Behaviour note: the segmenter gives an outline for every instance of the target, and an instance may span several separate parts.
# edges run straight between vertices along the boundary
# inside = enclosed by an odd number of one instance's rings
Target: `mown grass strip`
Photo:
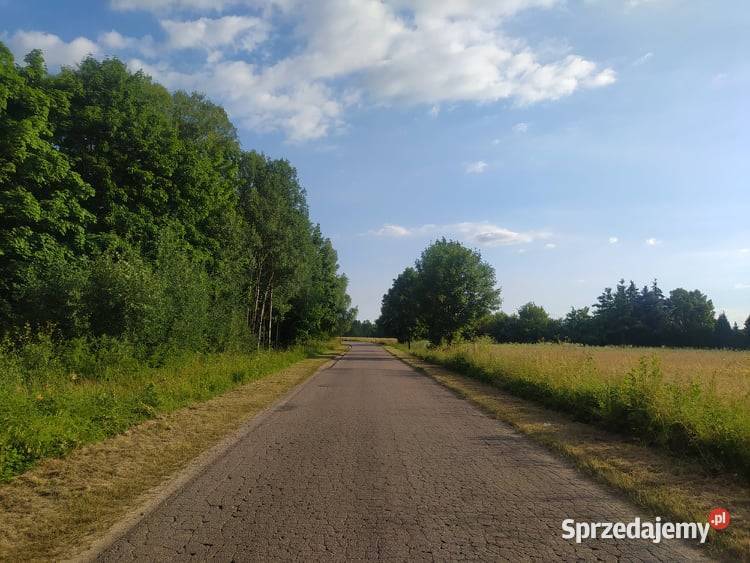
[[[162,484],[202,452],[238,428],[250,417],[272,404],[288,391],[306,379],[331,358],[329,354],[302,360],[280,371],[256,378],[212,399],[159,415],[109,439],[76,449],[64,458],[43,460],[33,468],[0,487],[0,561],[69,559],[82,552],[127,513],[147,501]]]
[[[727,508],[732,516],[732,525],[723,532],[710,531],[708,553],[712,556],[728,560],[750,560],[750,489],[737,474],[712,471],[695,459],[671,454],[645,445],[640,441],[574,420],[569,416],[507,393],[493,385],[425,361],[400,347],[386,346],[388,351],[481,408],[490,415],[511,425],[527,436],[569,459],[586,473],[622,492],[638,505],[651,513],[676,521],[705,521],[710,510],[718,505]]]

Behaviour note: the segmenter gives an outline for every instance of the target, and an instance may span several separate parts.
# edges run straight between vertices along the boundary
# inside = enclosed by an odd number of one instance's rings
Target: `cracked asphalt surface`
[[[508,426],[493,419],[375,345],[356,343],[338,363],[312,377],[287,403],[277,407],[250,432],[98,557],[102,561],[214,559],[225,561],[311,560],[447,560],[462,559],[503,560],[699,560],[700,552],[676,540],[656,545],[644,540],[588,540],[579,545],[561,538],[561,521],[567,517],[582,521],[629,521],[642,513]]]

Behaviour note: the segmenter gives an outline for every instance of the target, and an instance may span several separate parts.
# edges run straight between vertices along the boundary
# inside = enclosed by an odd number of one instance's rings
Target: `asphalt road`
[[[274,409],[263,421],[195,478],[99,556],[103,561],[130,559],[154,561],[216,558],[223,561],[314,560],[446,560],[451,559],[516,560],[600,559],[611,560],[682,560],[698,558],[698,552],[675,540],[656,545],[646,540],[589,540],[577,545],[562,538],[561,520],[569,517],[581,521],[629,521],[639,514],[636,509],[507,426],[491,418],[374,345],[356,343],[342,359],[307,382],[289,402]]]

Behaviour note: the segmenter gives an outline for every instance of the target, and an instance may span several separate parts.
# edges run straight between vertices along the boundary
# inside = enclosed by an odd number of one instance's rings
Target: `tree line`
[[[685,347],[750,348],[750,316],[741,327],[730,324],[724,312],[717,315],[712,301],[699,290],[674,289],[666,296],[656,281],[640,288],[632,281],[620,280],[614,288],[606,288],[591,307],[573,308],[561,319],[552,318],[542,307],[530,301],[511,314],[497,310],[500,304],[499,290],[495,290],[495,270],[482,259],[478,252],[465,248],[458,242],[442,239],[430,245],[412,267],[406,268],[394,281],[382,301],[381,315],[375,323],[355,321],[351,328],[351,336],[394,336],[405,342],[425,338],[435,343],[460,337],[490,336],[498,342],[532,343],[546,341],[563,341],[594,345],[664,346]]]
[[[170,92],[141,72],[130,72],[120,60],[86,58],[76,67],[49,74],[40,51],[31,51],[19,65],[8,49],[0,43],[0,330],[7,336],[30,330],[48,330],[63,338],[119,338],[133,343],[147,356],[178,348],[218,350],[237,345],[272,346],[345,332],[355,314],[346,291],[347,278],[338,272],[337,255],[329,240],[309,218],[306,194],[291,163],[241,149],[235,128],[222,108],[196,93]]]

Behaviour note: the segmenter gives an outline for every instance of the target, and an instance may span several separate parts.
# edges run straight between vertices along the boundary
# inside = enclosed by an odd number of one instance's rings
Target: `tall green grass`
[[[689,365],[670,350],[621,348],[592,348],[558,344],[500,345],[481,340],[431,348],[422,343],[411,348],[413,354],[489,383],[513,394],[571,414],[577,419],[633,436],[676,453],[698,456],[708,468],[734,471],[750,481],[750,396],[746,371],[750,361],[750,353],[705,351],[700,354],[700,377],[691,377]],[[663,366],[663,359],[678,366],[678,370]],[[613,371],[618,366],[622,368],[619,374]],[[607,365],[602,365],[602,358],[608,359]]]
[[[126,341],[104,337],[93,340],[80,339],[58,342],[39,334],[20,344],[0,343],[0,482],[8,480],[24,471],[43,458],[62,456],[74,448],[117,434],[142,421],[196,402],[206,400],[242,383],[280,370],[302,359],[321,352],[325,346],[317,344],[276,351],[207,353],[187,353],[169,358],[157,367],[152,366]]]

